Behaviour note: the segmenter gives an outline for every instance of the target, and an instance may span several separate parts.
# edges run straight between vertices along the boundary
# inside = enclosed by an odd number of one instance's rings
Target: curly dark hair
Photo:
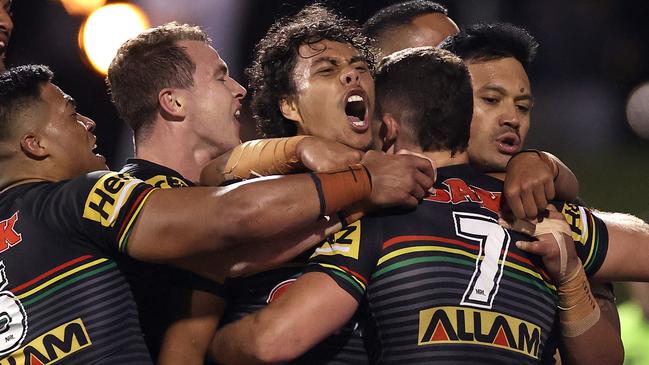
[[[292,136],[297,133],[297,125],[283,116],[279,108],[280,100],[296,95],[296,86],[293,79],[293,72],[298,57],[302,57],[298,52],[301,45],[305,44],[309,45],[325,40],[349,44],[355,48],[363,58],[367,59],[371,69],[374,62],[374,52],[370,47],[367,39],[362,33],[360,28],[355,22],[340,15],[321,4],[317,3],[305,7],[295,15],[282,18],[273,24],[266,35],[255,47],[255,54],[252,66],[245,71],[250,81],[249,88],[252,92],[251,108],[259,130],[266,138]]]
[[[457,55],[466,62],[471,60],[482,61],[487,61],[505,58],[512,57],[519,61],[525,70],[528,71],[528,67],[535,57],[539,44],[531,34],[525,29],[506,23],[479,23],[465,28],[455,35],[450,36],[439,45],[439,48],[445,49],[450,51]]]

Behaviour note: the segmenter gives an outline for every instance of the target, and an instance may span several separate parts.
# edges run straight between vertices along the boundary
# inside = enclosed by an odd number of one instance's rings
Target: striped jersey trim
[[[16,287],[12,291],[22,302],[26,307],[52,295],[69,286],[77,282],[115,268],[117,265],[114,261],[104,258],[94,259],[90,256],[85,255],[69,261],[31,280]],[[89,261],[75,267],[75,265],[85,261]],[[24,289],[29,289],[21,293],[16,294]],[[71,269],[64,271],[69,268]]]
[[[146,202],[151,193],[156,189],[152,188],[144,191],[138,196],[136,200],[131,209],[126,217],[118,235],[118,250],[123,253],[126,253],[127,248],[128,244],[128,240],[132,231],[133,226]]]
[[[442,252],[471,259],[470,265],[475,267],[475,262],[479,256],[463,250],[440,245],[427,245],[423,246],[408,247],[395,250],[381,257],[378,261],[377,266],[381,265],[400,256],[410,253],[419,252]],[[556,291],[556,287],[550,283],[548,276],[542,269],[533,265],[531,261],[519,255],[508,252],[506,257],[528,265],[534,268],[534,270],[508,260],[505,261],[505,266],[533,277],[542,281],[549,291]],[[415,241],[429,241],[445,243],[475,250],[477,248],[460,241],[441,237],[431,236],[401,236],[390,239],[384,243],[383,247],[386,248],[398,243],[407,243]],[[371,277],[377,277],[391,270],[408,265],[419,263],[418,259],[408,260],[406,259],[396,265],[390,265],[380,269],[375,272]],[[457,259],[453,260],[449,257],[436,258],[430,262],[446,261],[465,264],[462,261],[468,262],[468,260],[457,261]],[[524,282],[533,283],[530,279]],[[516,276],[519,280],[523,276]]]

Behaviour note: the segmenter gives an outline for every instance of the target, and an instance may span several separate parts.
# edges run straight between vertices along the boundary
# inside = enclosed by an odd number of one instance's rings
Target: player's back
[[[498,211],[501,186],[499,181],[479,173],[464,164],[440,169],[434,192],[412,213],[381,217],[366,228],[380,230],[382,245],[377,264],[370,279],[367,290],[372,315],[376,320],[381,338],[382,358],[386,363],[412,363],[432,361],[449,364],[488,363],[538,363],[546,350],[556,315],[556,289],[549,281],[538,261],[515,246],[516,241],[530,238],[502,228],[498,223]]]
[[[81,222],[83,211],[87,208],[94,181],[84,177],[71,182],[53,183],[30,183],[14,187],[0,194],[0,215],[2,234],[0,243],[0,364],[46,364],[56,362],[62,364],[151,364],[139,327],[137,313],[128,285],[116,264],[109,249],[92,243],[102,237],[93,236],[90,229],[86,230]],[[71,185],[85,185],[85,194],[74,194]]]
[[[375,216],[367,217],[347,227],[345,233],[335,235],[332,242],[317,249],[309,270],[325,272],[360,303],[365,299],[369,302],[369,313],[377,328],[378,351],[374,354],[377,362],[395,364],[469,364],[540,363],[543,357],[554,353],[554,343],[549,341],[555,323],[556,305],[556,292],[536,260],[516,248],[514,242],[530,238],[501,228],[497,220],[502,184],[497,180],[477,172],[467,165],[458,165],[439,169],[434,191],[412,212],[381,212]]]

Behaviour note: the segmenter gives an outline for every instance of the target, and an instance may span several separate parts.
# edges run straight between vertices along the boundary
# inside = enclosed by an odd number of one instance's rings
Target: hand
[[[550,200],[555,197],[554,177],[556,176],[556,170],[545,159],[541,158],[539,154],[544,152],[529,151],[520,153],[511,158],[507,166],[506,175],[503,190],[504,202],[508,207],[516,218],[522,219],[526,218],[531,219],[537,217],[545,208]]]
[[[520,241],[516,242],[517,247],[523,251],[541,256],[543,262],[548,273],[555,283],[559,285],[565,282],[566,277],[575,271],[577,267],[582,265],[577,255],[570,228],[562,214],[556,211],[553,205],[549,205],[544,217],[540,217],[535,225],[533,235],[538,241],[528,242]]]
[[[310,136],[300,141],[297,145],[296,153],[301,163],[309,170],[315,172],[324,172],[340,170],[345,168],[350,165],[359,163],[361,161],[363,154],[361,151],[354,149],[337,142],[331,141],[316,137]]]
[[[372,186],[372,193],[370,199],[372,204],[383,207],[398,206],[416,207],[425,194],[433,185],[437,173],[432,162],[428,159],[406,154],[388,155],[375,151],[368,151],[361,162],[368,170],[371,176]]]

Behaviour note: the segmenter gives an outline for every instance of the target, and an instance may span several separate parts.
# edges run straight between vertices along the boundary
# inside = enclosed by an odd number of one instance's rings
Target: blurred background
[[[536,101],[528,147],[551,151],[568,164],[577,175],[581,184],[581,196],[588,204],[601,210],[631,213],[649,221],[649,141],[639,136],[649,137],[649,87],[641,89],[643,97],[633,100],[631,113],[645,115],[640,128],[644,133],[635,133],[627,121],[626,106],[630,93],[649,79],[649,3],[645,0],[572,0],[521,1],[517,0],[448,0],[439,2],[449,7],[449,14],[460,26],[482,21],[508,22],[527,28],[540,42],[539,53],[529,72]],[[294,13],[311,1],[239,0],[140,0],[120,3],[103,0],[14,0],[13,11],[15,30],[8,51],[7,66],[31,63],[47,64],[55,71],[57,84],[77,100],[78,110],[97,121],[98,151],[106,156],[111,169],[118,169],[133,152],[130,131],[117,116],[109,98],[100,67],[88,58],[85,51],[101,52],[120,36],[127,38],[139,32],[138,27],[154,26],[173,20],[201,25],[207,30],[221,56],[229,65],[232,76],[243,84],[247,84],[243,71],[250,63],[253,47],[277,17]],[[624,339],[627,349],[627,364],[649,364],[649,283],[642,288],[617,287],[621,303],[630,293],[642,307],[630,301],[622,304]],[[325,2],[347,16],[363,22],[380,8],[392,4],[395,0],[332,0]],[[247,140],[255,137],[255,129],[249,118],[243,118],[242,137]],[[114,50],[105,57],[110,62]]]
[[[584,0],[565,1],[557,0],[535,1],[500,0],[449,0],[440,2],[449,8],[449,14],[460,26],[480,21],[498,21],[509,22],[529,29],[542,45],[530,73],[535,99],[532,128],[528,146],[552,151],[569,165],[580,179],[583,199],[598,209],[632,213],[649,220],[649,141],[641,138],[629,126],[625,113],[626,99],[635,87],[649,80],[649,25],[649,5],[646,1]],[[128,31],[129,16],[121,15],[108,21],[108,37],[94,38],[88,16],[93,10],[116,2],[101,0],[14,0],[13,11],[15,30],[8,52],[8,66],[37,62],[50,65],[56,73],[56,83],[77,100],[80,112],[92,117],[98,124],[99,152],[107,156],[110,168],[117,169],[132,152],[129,130],[117,116],[110,102],[102,74],[94,69],[81,47],[84,39],[79,32],[86,31],[87,49],[94,45],[108,45],[112,37]],[[280,16],[294,13],[311,1],[237,0],[140,0],[127,2],[139,8],[145,18],[144,22],[154,26],[173,20],[203,25],[211,36],[217,49],[229,65],[232,75],[243,84],[248,84],[242,71],[250,62],[253,45],[260,39],[272,22]],[[383,6],[391,4],[394,0],[336,0],[326,2],[344,14],[362,22]],[[254,128],[248,123],[243,129],[245,139],[254,138]]]

